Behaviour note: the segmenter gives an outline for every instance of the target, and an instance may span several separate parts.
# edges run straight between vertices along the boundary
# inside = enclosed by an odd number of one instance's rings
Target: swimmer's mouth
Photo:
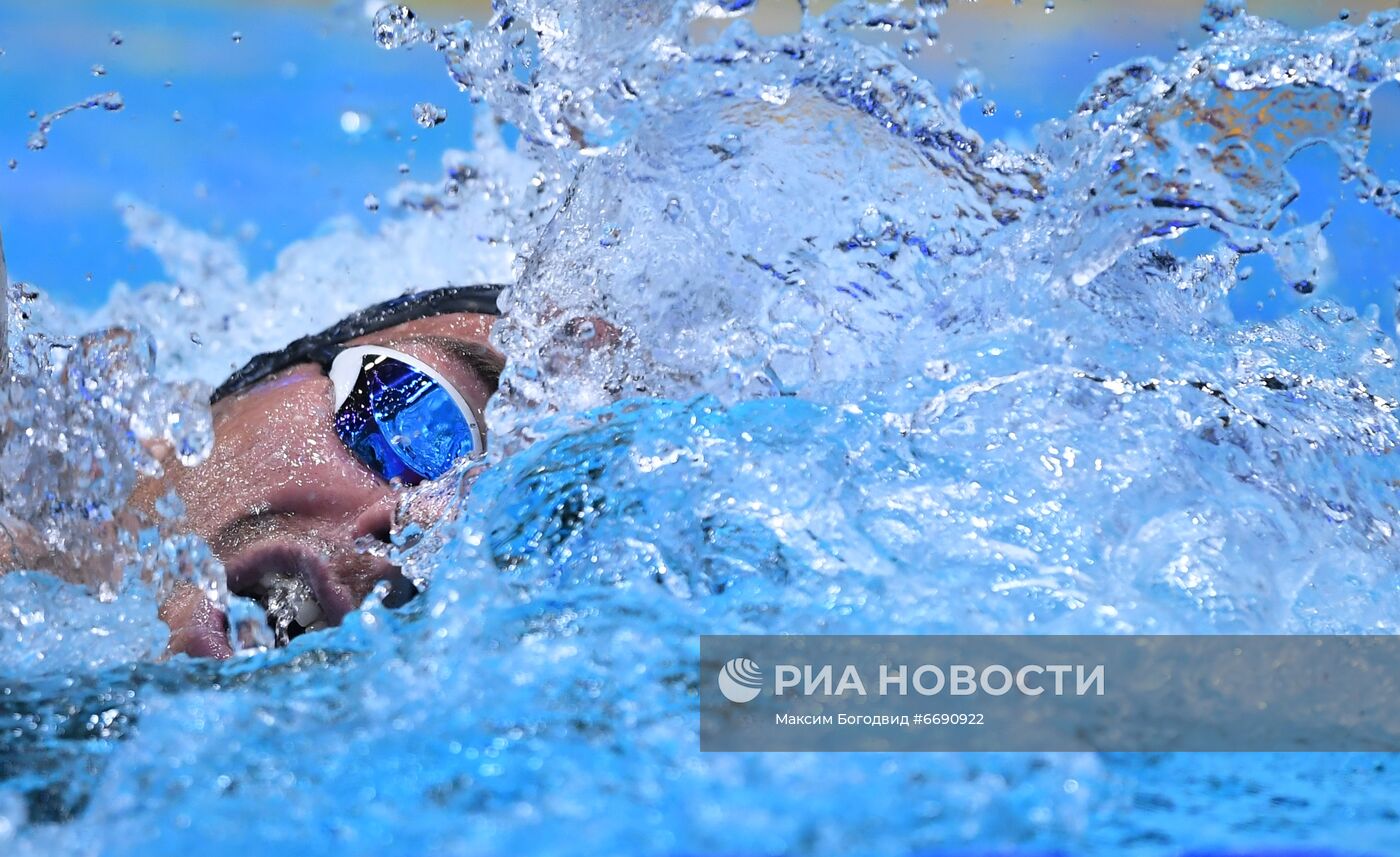
[[[284,646],[303,634],[339,624],[348,610],[332,592],[329,569],[323,559],[314,552],[297,545],[272,544],[245,551],[226,566],[229,593],[255,600],[264,610],[277,647]]]
[[[329,627],[324,612],[307,583],[302,579],[269,572],[261,578],[257,585],[240,594],[255,600],[264,608],[277,646],[284,646],[303,634]]]

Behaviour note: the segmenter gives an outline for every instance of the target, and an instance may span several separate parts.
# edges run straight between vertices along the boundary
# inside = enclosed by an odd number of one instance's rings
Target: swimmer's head
[[[390,607],[414,596],[415,590],[393,565],[365,545],[389,541],[398,485],[442,477],[459,460],[483,455],[489,435],[482,416],[505,361],[488,343],[500,287],[443,288],[378,304],[275,352],[257,356],[217,389],[212,397],[215,442],[209,459],[190,469],[171,461],[162,480],[141,486],[137,497],[147,505],[172,488],[183,500],[190,524],[225,565],[230,592],[256,599],[264,606],[279,644],[311,630],[339,623],[381,581],[388,581]],[[191,586],[166,601],[161,614],[172,629],[171,651],[224,658],[230,654],[223,617]]]

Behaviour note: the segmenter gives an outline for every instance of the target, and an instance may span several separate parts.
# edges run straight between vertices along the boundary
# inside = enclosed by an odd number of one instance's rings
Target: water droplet
[[[243,34],[239,31],[234,31],[231,35],[232,41],[236,44],[240,44],[243,39]]]
[[[765,85],[760,90],[760,96],[764,101],[774,105],[781,106],[787,103],[791,96],[791,88],[788,86]]]
[[[9,169],[13,170],[17,169],[18,163],[17,159],[11,158],[8,162]]]
[[[363,203],[366,210],[373,212],[377,212],[380,207],[379,199],[372,193],[370,193],[365,196]]]
[[[413,114],[416,123],[423,128],[427,128],[442,124],[447,118],[447,111],[429,102],[421,102],[414,105]]]
[[[1189,45],[1185,38],[1180,38],[1177,43],[1176,50],[1180,52],[1184,52],[1189,49]]]
[[[1349,9],[1344,8],[1338,11],[1338,18],[1343,21],[1349,20],[1351,13]]]
[[[997,108],[996,102],[990,99],[984,101],[982,107],[982,114],[985,116],[990,117],[995,115]]]
[[[384,49],[392,49],[411,44],[424,38],[424,34],[420,30],[416,15],[408,6],[401,4],[388,4],[379,9],[373,19],[373,31],[376,42]]]
[[[1046,0],[1044,9],[1046,14],[1052,13],[1055,9],[1055,5],[1054,0]]]
[[[1282,235],[1271,238],[1265,242],[1265,248],[1273,260],[1279,275],[1298,294],[1309,295],[1334,281],[1335,269],[1332,251],[1323,233],[1332,218],[1330,210],[1321,220],[1290,229]]]
[[[112,46],[120,46],[124,43],[124,39],[122,35],[119,31],[112,31],[109,35],[109,41]]]
[[[172,114],[173,121],[177,123],[182,122],[182,115],[179,110],[175,110]]]
[[[410,168],[409,164],[405,163],[400,163],[397,168],[398,172],[401,174],[407,174],[410,172]]]
[[[94,64],[91,68],[91,74],[95,77],[101,77],[106,75],[106,70],[104,66],[100,64]]]

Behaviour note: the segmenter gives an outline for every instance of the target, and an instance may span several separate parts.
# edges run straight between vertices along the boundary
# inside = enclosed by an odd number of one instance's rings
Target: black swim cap
[[[440,315],[460,313],[501,314],[496,301],[506,286],[493,284],[447,287],[400,296],[357,311],[318,333],[299,338],[280,350],[257,355],[226,379],[210,396],[211,405],[228,396],[244,391],[281,370],[303,363],[328,364],[341,344],[349,340],[415,320]]]

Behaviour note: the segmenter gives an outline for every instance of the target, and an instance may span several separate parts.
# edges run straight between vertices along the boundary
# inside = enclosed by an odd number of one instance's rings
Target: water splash
[[[108,304],[94,315],[95,322],[111,325],[144,324],[153,336],[166,376],[216,385],[254,353],[275,349],[310,330],[318,330],[372,301],[382,300],[435,283],[498,282],[511,279],[513,228],[504,187],[522,182],[532,168],[509,155],[491,130],[483,127],[475,152],[448,151],[444,154],[441,175],[437,182],[407,182],[389,190],[383,204],[394,209],[431,209],[437,216],[419,221],[387,220],[372,234],[345,225],[283,249],[273,270],[251,277],[233,240],[209,236],[188,228],[131,197],[118,202],[133,245],[154,253],[165,269],[166,281],[148,284],[134,291],[120,284],[113,288]]]
[[[953,102],[983,89],[970,75],[946,101],[902,59],[935,38],[943,4],[843,3],[773,37],[755,33],[750,3],[587,3],[499,2],[489,24],[425,27],[402,5],[381,10],[373,30],[379,44],[439,50],[453,80],[522,132],[521,153],[507,152],[483,119],[477,152],[450,154],[438,181],[405,183],[385,194],[377,236],[346,229],[288,248],[274,272],[251,279],[234,249],[133,204],[126,213],[137,239],[160,254],[172,283],[114,295],[105,324],[150,316],[164,377],[215,380],[242,356],[404,288],[516,275],[495,340],[512,361],[490,410],[494,461],[411,493],[400,511],[395,555],[428,592],[399,613],[368,604],[341,628],[223,666],[95,664],[66,688],[30,658],[5,666],[19,702],[0,701],[27,779],[0,781],[0,814],[22,855],[101,841],[119,851],[305,842],[312,827],[343,849],[441,852],[910,854],[965,847],[1114,853],[1280,846],[1397,847],[1394,772],[1371,757],[1192,760],[1087,756],[734,756],[698,753],[693,672],[699,633],[1044,633],[1395,632],[1397,350],[1370,315],[1320,299],[1276,323],[1240,323],[1227,302],[1251,254],[1271,253],[1290,279],[1326,285],[1325,223],[1290,223],[1289,159],[1308,144],[1332,147],[1361,198],[1394,215],[1396,198],[1367,162],[1372,94],[1400,74],[1397,12],[1298,33],[1220,1],[1205,7],[1203,45],[1107,70],[1064,119],[1043,126],[1029,151],[982,139],[962,124]],[[72,596],[25,579],[5,585],[25,609],[0,616],[0,634],[37,636],[24,618]],[[1210,251],[1183,257],[1173,239],[1191,231],[1218,236]],[[120,378],[125,352],[100,352],[89,363]],[[1307,822],[1277,831],[1278,806],[1296,807]],[[17,373],[54,378],[54,370],[17,356]],[[381,291],[346,293],[345,272]],[[94,492],[116,509],[121,484]],[[73,609],[84,629],[107,621]]]
[[[37,128],[30,134],[26,144],[28,149],[36,151],[46,148],[48,144],[48,134],[57,120],[76,111],[98,108],[108,111],[118,111],[123,109],[125,105],[124,99],[119,92],[111,91],[97,94],[81,101],[46,114],[38,120]]]
[[[90,667],[152,657],[164,648],[166,634],[151,609],[159,595],[183,580],[218,598],[223,590],[222,572],[200,540],[190,535],[179,512],[144,515],[127,504],[138,477],[160,472],[156,448],[168,448],[179,461],[191,465],[206,454],[213,440],[208,409],[200,400],[207,386],[165,383],[155,375],[151,340],[138,329],[107,328],[77,337],[58,337],[43,332],[42,314],[60,316],[24,283],[14,283],[9,294],[11,343],[0,428],[0,568],[41,569],[71,582],[65,586],[46,576],[11,574],[0,577],[6,609],[0,620],[4,668],[20,672]]]

